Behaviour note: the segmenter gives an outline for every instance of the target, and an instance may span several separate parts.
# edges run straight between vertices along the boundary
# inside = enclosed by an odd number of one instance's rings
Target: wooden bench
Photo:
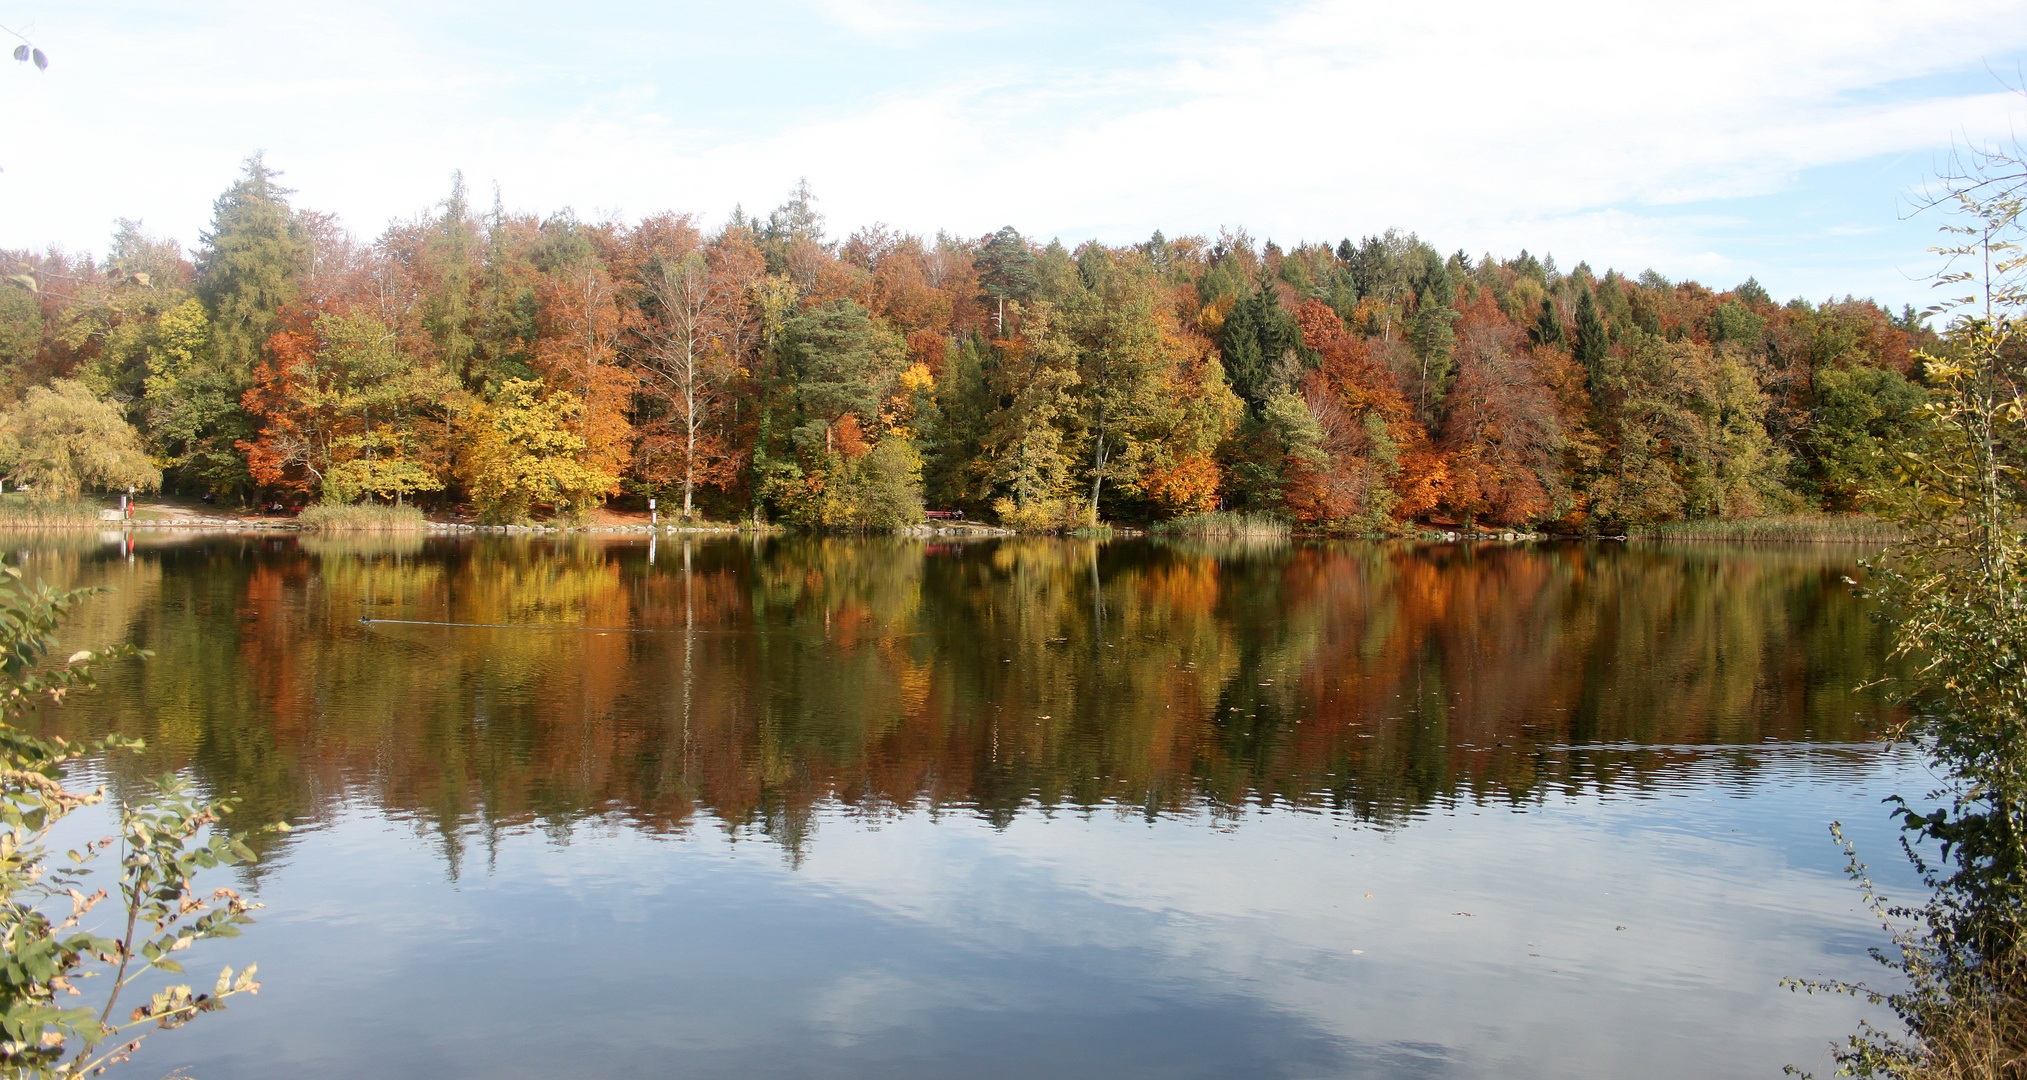
[[[963,520],[963,512],[956,511],[925,510],[925,518],[932,520]]]

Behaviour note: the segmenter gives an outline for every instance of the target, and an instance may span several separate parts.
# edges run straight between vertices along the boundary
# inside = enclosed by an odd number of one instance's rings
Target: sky
[[[496,186],[508,210],[630,220],[671,208],[720,224],[737,204],[764,213],[806,176],[834,239],[868,224],[977,237],[1007,224],[1034,238],[1121,243],[1238,228],[1285,246],[1408,229],[1447,252],[1544,255],[1726,288],[1754,276],[1777,297],[1871,296],[1890,306],[1928,304],[1940,216],[1915,207],[1950,150],[2027,135],[2027,0],[1714,0],[1691,4],[1288,2],[713,0],[568,5],[432,0],[281,5],[268,0],[0,0],[0,24],[46,51],[48,71],[0,60],[0,247],[103,252],[118,217],[197,246],[215,199],[256,149],[285,174],[296,206],[336,213],[363,239],[440,202],[460,169],[482,205]]]

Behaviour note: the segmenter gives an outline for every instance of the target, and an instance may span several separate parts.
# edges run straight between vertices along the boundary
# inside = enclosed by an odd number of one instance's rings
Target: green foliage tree
[[[81,381],[64,379],[45,387],[32,387],[19,404],[0,418],[0,458],[12,462],[9,479],[30,485],[44,497],[75,498],[84,486],[155,489],[160,486],[161,472],[150,459],[137,432],[114,404],[98,397]]]
[[[1808,483],[1826,508],[1837,512],[1866,510],[1871,492],[1891,483],[1895,465],[1887,449],[1913,439],[1926,418],[1927,392],[1923,386],[1890,369],[1859,366],[1817,372],[1811,423],[1800,438],[1807,459]]]
[[[994,307],[994,328],[1005,329],[1005,308],[1008,303],[1023,303],[1033,299],[1040,286],[1035,270],[1034,254],[1027,241],[1009,224],[987,239],[974,258],[981,292],[979,298]]]
[[[1410,335],[1418,364],[1415,401],[1417,416],[1425,425],[1435,426],[1456,373],[1456,338],[1453,325],[1460,315],[1444,301],[1440,292],[1433,289],[1426,293],[1413,318]]]
[[[1575,336],[1571,357],[1582,367],[1591,383],[1595,395],[1610,343],[1608,331],[1591,290],[1585,287],[1579,291],[1575,312]]]
[[[220,491],[242,490],[249,480],[245,459],[237,444],[253,435],[253,423],[239,401],[250,380],[250,372],[230,373],[220,367],[213,349],[210,319],[201,301],[191,299],[159,315],[144,342],[143,413],[147,420],[151,446],[156,456],[186,485]]]
[[[243,176],[215,201],[212,227],[201,235],[202,248],[198,260],[197,295],[204,305],[213,329],[212,344],[225,371],[244,377],[251,369],[267,339],[280,325],[280,309],[300,296],[299,279],[308,258],[308,247],[285,198],[293,192],[278,185],[279,173],[267,166],[260,152],[245,161]]]
[[[1537,345],[1545,345],[1559,348],[1565,345],[1567,339],[1562,320],[1556,311],[1553,298],[1543,296],[1535,324],[1530,333],[1531,338]]]
[[[905,349],[897,334],[875,323],[862,304],[841,298],[821,304],[786,319],[782,332],[782,347],[791,365],[798,408],[806,419],[795,437],[808,450],[821,443],[826,452],[834,450],[834,426],[847,415],[853,415],[866,427],[878,414],[880,401],[905,365]]]
[[[992,416],[983,448],[989,465],[988,479],[998,495],[992,505],[1001,522],[1021,528],[1062,528],[1088,523],[1087,508],[1076,496],[1076,462],[1080,452],[1075,391],[1080,381],[1075,344],[1053,329],[1057,314],[1045,303],[1015,310],[1022,322],[1018,347],[998,366],[993,386],[1002,405]]]
[[[1279,369],[1295,349],[1298,339],[1292,316],[1283,309],[1271,278],[1263,273],[1256,281],[1252,291],[1235,302],[1216,338],[1230,387],[1257,413],[1278,386],[1285,388],[1294,372]]]

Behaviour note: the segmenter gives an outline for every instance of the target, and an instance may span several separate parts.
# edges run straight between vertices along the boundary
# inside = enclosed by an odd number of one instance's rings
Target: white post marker
[[[652,497],[648,500],[651,513],[651,523],[658,526],[658,519],[657,500]]]

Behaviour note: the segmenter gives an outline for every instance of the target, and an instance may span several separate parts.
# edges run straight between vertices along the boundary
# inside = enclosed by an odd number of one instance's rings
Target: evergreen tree
[[[783,328],[784,347],[795,373],[797,403],[807,422],[795,432],[800,448],[812,452],[820,444],[826,453],[833,449],[834,428],[846,415],[854,416],[862,426],[870,427],[879,410],[879,401],[902,368],[906,354],[896,334],[874,322],[860,304],[839,298],[789,318]]]
[[[1034,296],[1039,287],[1033,253],[1026,240],[1011,226],[1005,226],[986,240],[974,261],[978,274],[982,301],[992,306],[995,328],[1004,332],[1005,305],[1009,302],[1025,302]]]
[[[1599,312],[1591,289],[1580,289],[1575,312],[1575,339],[1573,352],[1574,360],[1584,368],[1593,394],[1597,392],[1603,362],[1608,352],[1609,340],[1606,326]]]
[[[1417,418],[1426,426],[1434,428],[1455,375],[1456,338],[1453,324],[1461,315],[1441,300],[1444,294],[1432,289],[1426,292],[1414,315],[1410,328],[1410,339],[1418,361],[1416,396]]]
[[[1534,326],[1529,333],[1535,344],[1560,347],[1566,342],[1566,335],[1561,319],[1555,310],[1552,298],[1544,297]]]
[[[784,203],[770,212],[762,237],[769,242],[785,243],[799,239],[822,243],[824,217],[814,207],[815,198],[806,178],[800,178]]]
[[[1298,345],[1297,332],[1292,319],[1281,307],[1270,277],[1263,271],[1250,295],[1240,298],[1233,306],[1218,334],[1218,342],[1229,386],[1257,414],[1275,387],[1276,365]]]
[[[294,193],[276,183],[279,173],[267,167],[260,152],[246,160],[244,175],[215,201],[212,228],[200,236],[203,248],[198,260],[197,293],[210,318],[213,345],[223,372],[245,384],[266,340],[280,327],[279,308],[299,297],[299,279],[305,268],[307,246],[292,216],[285,196]]]
[[[472,223],[462,171],[453,174],[453,190],[442,204],[443,210],[426,239],[422,256],[429,276],[427,291],[421,300],[423,324],[438,350],[440,361],[447,369],[471,379],[476,373],[472,368],[478,356],[478,343],[473,333],[476,311],[472,296],[478,241],[477,232]]]
[[[989,430],[989,420],[997,405],[991,391],[992,358],[988,344],[976,334],[967,336],[951,354],[942,377],[936,382],[934,421],[924,429],[925,487],[932,504],[941,508],[983,510],[987,493],[978,454]]]

